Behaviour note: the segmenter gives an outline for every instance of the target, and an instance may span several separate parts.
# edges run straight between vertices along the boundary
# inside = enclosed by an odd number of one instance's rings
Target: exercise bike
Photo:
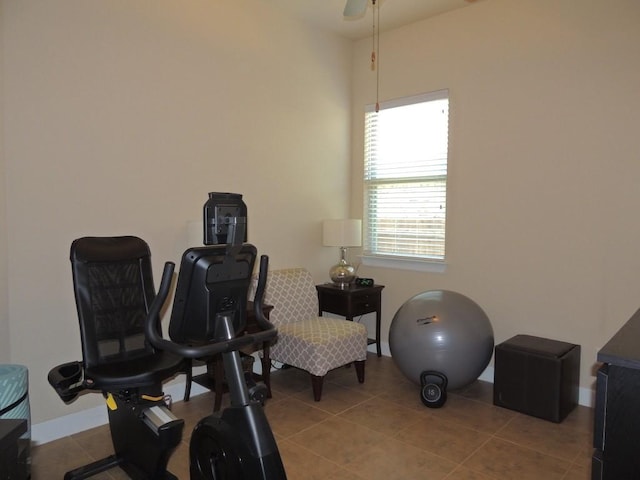
[[[257,255],[256,248],[246,243],[246,209],[240,195],[211,193],[205,208],[205,247],[187,249],[182,258],[169,329],[173,341],[162,339],[160,332],[160,312],[170,292],[174,263],[166,263],[158,295],[154,291],[149,247],[142,239],[135,237],[84,237],[73,242],[70,253],[83,349],[83,360],[58,365],[49,372],[48,381],[66,404],[87,391],[102,392],[106,401],[114,454],[67,472],[64,480],[84,480],[118,465],[134,480],[179,480],[166,469],[170,455],[181,441],[184,423],[167,408],[161,383],[184,370],[183,358],[201,358],[221,354],[230,391],[231,406],[218,415],[212,415],[201,420],[190,438],[190,478],[196,480],[287,480],[275,440],[262,408],[267,389],[244,378],[238,349],[249,345],[267,342],[276,337],[276,330],[263,315],[262,307],[268,262],[263,256],[254,304],[256,320],[262,331],[250,335],[236,336],[245,329],[247,296]]]
[[[155,348],[193,359],[221,354],[230,395],[231,405],[220,414],[213,414],[201,420],[192,433],[189,452],[191,480],[286,480],[286,475],[274,437],[262,407],[266,393],[263,385],[248,385],[242,367],[239,349],[250,345],[267,342],[275,338],[278,332],[265,317],[262,308],[267,277],[268,257],[263,255],[260,260],[259,276],[254,301],[255,320],[262,332],[237,336],[245,327],[247,296],[257,254],[255,246],[241,242],[246,236],[246,213],[229,206],[229,200],[239,200],[234,194],[223,194],[223,205],[209,215],[205,206],[205,243],[218,241],[216,237],[207,238],[207,232],[215,231],[224,243],[188,249],[183,255],[181,263],[171,317],[171,340],[164,339],[159,333],[160,312],[169,295],[175,264],[166,262],[157,296],[150,307],[145,328],[146,337]]]

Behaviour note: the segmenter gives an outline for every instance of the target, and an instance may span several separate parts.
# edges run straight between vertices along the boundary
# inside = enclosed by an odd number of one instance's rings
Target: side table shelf
[[[319,304],[319,316],[326,312],[344,316],[346,320],[353,321],[354,317],[370,313],[376,313],[376,329],[375,338],[369,339],[368,344],[376,344],[377,357],[381,356],[380,334],[381,318],[381,295],[384,285],[375,285],[367,287],[362,287],[354,285],[344,288],[330,283],[324,284],[316,285]]]

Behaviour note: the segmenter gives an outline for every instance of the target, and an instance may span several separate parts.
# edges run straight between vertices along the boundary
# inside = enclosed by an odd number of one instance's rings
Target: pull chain
[[[376,72],[376,99],[375,112],[379,113],[379,82],[380,84],[379,75],[380,70],[379,57],[380,26],[379,11],[379,7],[376,0],[372,0],[373,20],[373,24],[372,28],[373,32],[372,39],[371,69]]]
[[[374,71],[376,70],[376,23],[375,12],[376,0],[372,0],[372,41],[371,64],[371,70]]]

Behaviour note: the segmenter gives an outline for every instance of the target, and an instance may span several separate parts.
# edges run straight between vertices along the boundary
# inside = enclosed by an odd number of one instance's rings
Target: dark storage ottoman
[[[517,335],[495,347],[494,374],[494,404],[530,415],[559,423],[577,406],[580,370],[580,345],[526,335]]]

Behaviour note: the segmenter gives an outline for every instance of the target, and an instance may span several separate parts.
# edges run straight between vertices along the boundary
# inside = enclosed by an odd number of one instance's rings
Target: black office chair
[[[132,479],[176,479],[166,469],[169,456],[181,439],[184,421],[177,419],[166,407],[161,383],[185,369],[183,358],[171,353],[154,349],[145,338],[144,326],[149,308],[155,296],[149,246],[138,237],[125,236],[120,237],[86,237],[75,240],[72,244],[70,253],[76,304],[80,327],[83,361],[63,364],[51,370],[48,379],[64,402],[70,402],[85,390],[102,392],[106,400],[115,454],[67,473],[64,480],[83,479],[119,465]]]

